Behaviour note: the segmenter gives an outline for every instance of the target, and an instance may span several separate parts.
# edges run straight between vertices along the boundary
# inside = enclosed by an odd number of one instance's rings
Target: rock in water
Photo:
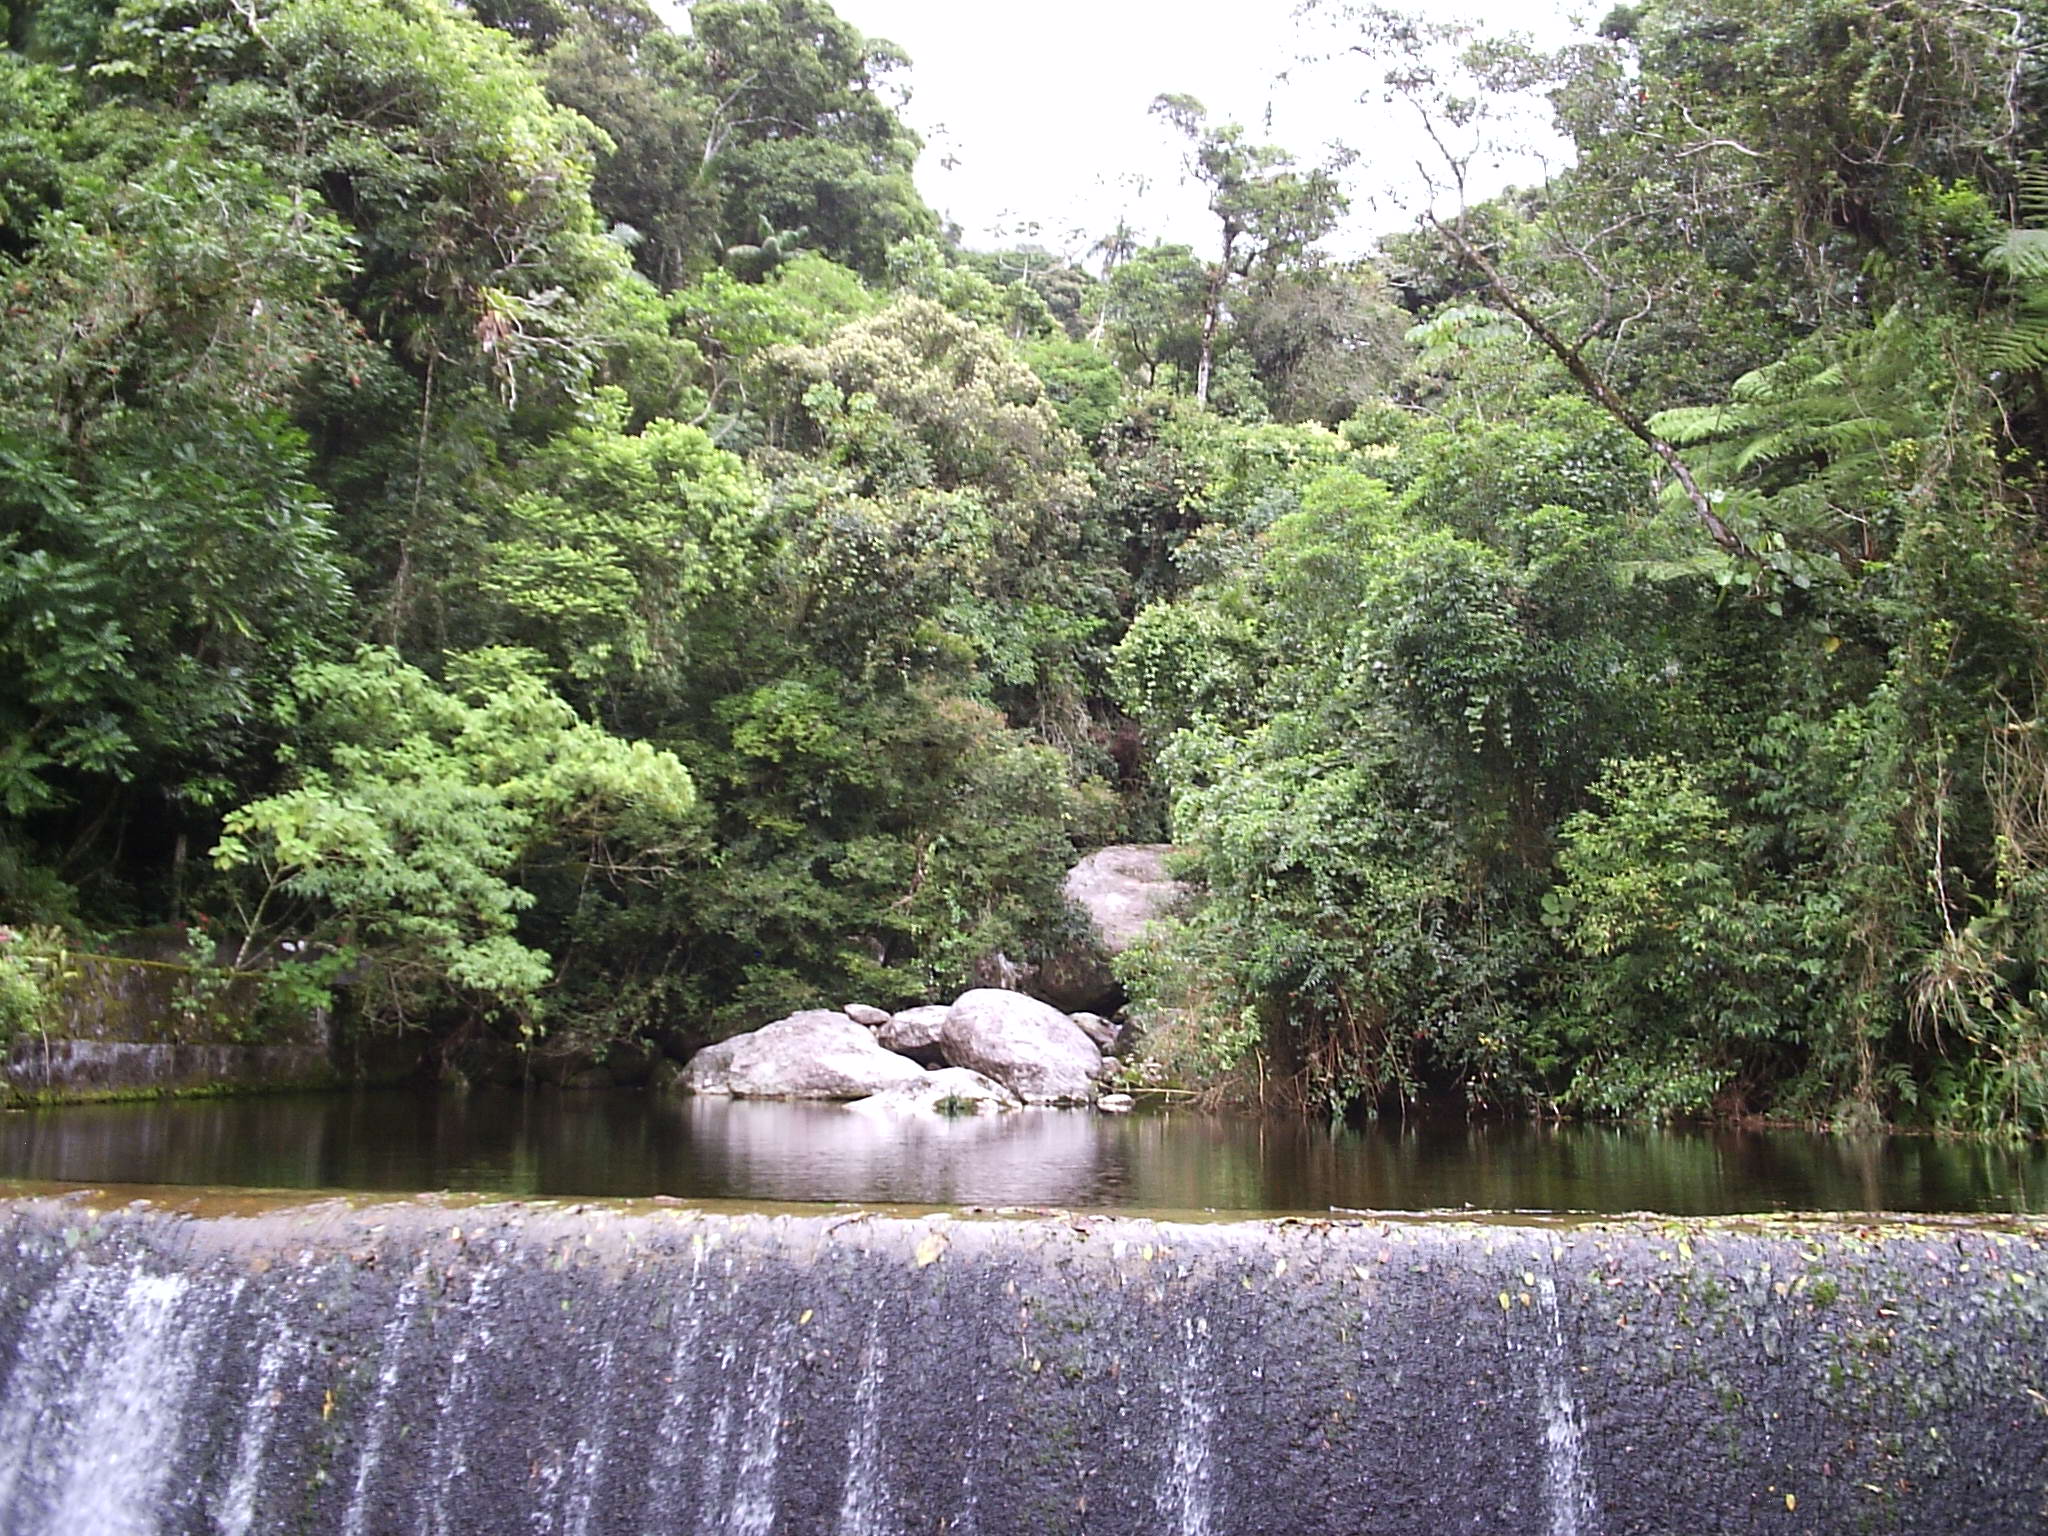
[[[1122,997],[1108,960],[1137,942],[1151,922],[1167,914],[1185,896],[1185,885],[1168,877],[1164,864],[1171,845],[1111,845],[1082,858],[1067,874],[1063,887],[1067,900],[1086,914],[1094,942],[1051,956],[1029,982],[1031,992],[1068,1011],[1114,1007]]]
[[[847,1108],[871,1113],[923,1115],[974,1114],[1022,1108],[1022,1101],[1006,1087],[980,1073],[964,1068],[948,1068],[924,1074],[917,1082],[907,1082],[850,1104]]]
[[[905,1010],[891,1017],[878,1031],[876,1037],[880,1044],[926,1066],[941,1067],[948,1064],[941,1047],[941,1033],[950,1008],[944,1005],[928,1005]]]
[[[992,1077],[1030,1104],[1084,1103],[1092,1099],[1102,1056],[1090,1039],[1063,1012],[1024,994],[994,989],[976,989],[963,994],[948,1011],[940,1041],[946,1060]]]
[[[806,1010],[702,1049],[685,1066],[680,1086],[685,1092],[752,1097],[859,1100],[897,1084],[920,1080],[926,1075],[916,1063],[877,1044],[871,1032],[840,1011]]]

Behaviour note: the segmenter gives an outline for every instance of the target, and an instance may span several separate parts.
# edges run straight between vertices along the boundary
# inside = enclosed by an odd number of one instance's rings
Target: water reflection
[[[1525,1124],[1389,1123],[1333,1131],[1292,1123],[1170,1113],[1114,1117],[1079,1111],[897,1121],[850,1113],[834,1105],[479,1091],[461,1096],[401,1092],[78,1107],[0,1116],[0,1177],[86,1183],[122,1182],[389,1190],[449,1189],[532,1195],[638,1196],[1261,1211],[1488,1209],[1710,1214],[1781,1209],[2016,1212],[2048,1210],[2048,1147],[2009,1148],[1917,1138],[1827,1138],[1780,1132],[1672,1131]]]

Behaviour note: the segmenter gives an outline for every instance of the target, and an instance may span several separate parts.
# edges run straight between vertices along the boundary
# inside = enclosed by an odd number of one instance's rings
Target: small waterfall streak
[[[273,1308],[269,1323],[272,1333],[260,1352],[255,1379],[246,1400],[236,1442],[235,1466],[215,1517],[220,1536],[248,1536],[254,1526],[256,1500],[278,1416],[286,1371],[296,1365],[301,1376],[309,1353],[306,1339],[290,1330],[292,1290],[285,1291],[285,1306]]]
[[[191,1285],[183,1276],[132,1273],[120,1297],[112,1331],[75,1369],[69,1442],[59,1469],[60,1485],[43,1528],[53,1533],[90,1532],[95,1536],[145,1536],[156,1531],[164,1508],[163,1487],[175,1461],[195,1349],[179,1325],[179,1308]]]
[[[448,1377],[437,1404],[436,1431],[432,1455],[434,1501],[429,1512],[434,1536],[449,1536],[456,1531],[464,1484],[468,1475],[468,1438],[471,1425],[480,1415],[465,1410],[465,1403],[478,1373],[478,1356],[488,1357],[495,1339],[489,1320],[499,1267],[487,1262],[475,1272],[463,1312],[468,1324],[451,1354]]]
[[[563,1528],[566,1536],[589,1536],[607,1454],[610,1431],[616,1415],[613,1399],[616,1349],[609,1338],[601,1344],[598,1359],[598,1383],[595,1406],[597,1418],[590,1434],[579,1438],[571,1457],[569,1505]]]
[[[1173,1436],[1170,1452],[1155,1494],[1155,1506],[1167,1527],[1181,1536],[1210,1536],[1213,1510],[1210,1490],[1211,1434],[1215,1418],[1215,1400],[1207,1389],[1210,1356],[1206,1319],[1197,1316],[1182,1324],[1185,1346],[1181,1368],[1171,1389]]]
[[[727,1527],[728,1536],[770,1536],[775,1527],[775,1484],[781,1432],[781,1406],[786,1384],[786,1362],[778,1356],[758,1361],[749,1375],[746,1404],[740,1428],[739,1454]]]
[[[30,1530],[27,1508],[17,1508],[17,1493],[25,1478],[33,1480],[32,1456],[60,1433],[68,1417],[64,1410],[76,1382],[77,1368],[73,1345],[81,1333],[74,1321],[82,1310],[90,1317],[103,1271],[75,1262],[39,1297],[22,1326],[20,1353],[4,1389],[5,1412],[0,1414],[0,1528],[10,1532]]]
[[[836,1536],[891,1536],[894,1522],[889,1519],[889,1499],[882,1473],[880,1429],[880,1396],[882,1371],[886,1363],[886,1349],[879,1341],[877,1323],[870,1321],[847,1446],[848,1464]]]
[[[736,1348],[729,1342],[718,1352],[717,1363],[720,1385],[705,1439],[698,1481],[697,1506],[706,1509],[726,1509],[728,1501],[727,1483],[733,1459],[733,1425],[738,1391],[731,1378],[736,1359]],[[689,1395],[679,1386],[663,1422],[664,1458],[680,1459],[682,1443],[681,1431],[689,1421],[683,1416]],[[667,1501],[657,1504],[658,1509],[671,1507]],[[679,1486],[679,1472],[672,1480]]]
[[[400,1287],[395,1299],[393,1316],[385,1328],[380,1345],[378,1377],[350,1499],[343,1520],[343,1536],[364,1536],[375,1474],[382,1455],[415,1311],[423,1297],[431,1263],[423,1257]]]
[[[699,1248],[692,1265],[690,1283],[685,1294],[685,1313],[678,1321],[668,1369],[669,1392],[657,1430],[657,1438],[648,1475],[646,1513],[643,1528],[650,1532],[682,1528],[691,1513],[682,1496],[682,1476],[697,1397],[698,1359],[703,1331],[703,1252]],[[706,1472],[698,1493],[704,1508],[716,1507],[718,1490],[712,1476],[722,1477],[722,1469],[711,1468],[705,1456]]]
[[[1548,1272],[1538,1275],[1535,1290],[1550,1334],[1539,1354],[1538,1375],[1544,1422],[1544,1454],[1549,1536],[1591,1536],[1596,1529],[1596,1507],[1590,1474],[1586,1464],[1582,1419],[1570,1377],[1570,1358],[1566,1347],[1554,1278]]]

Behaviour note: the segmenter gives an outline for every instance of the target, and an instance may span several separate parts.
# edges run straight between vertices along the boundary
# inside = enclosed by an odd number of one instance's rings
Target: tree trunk
[[[1215,338],[1220,326],[1220,314],[1231,272],[1238,229],[1226,220],[1224,227],[1221,257],[1211,276],[1205,298],[1196,387],[1196,400],[1199,405],[1207,406],[1212,371]]]
[[[1209,287],[1204,309],[1196,386],[1196,400],[1199,405],[1207,405],[1213,362],[1214,340],[1219,324],[1224,280],[1223,269],[1219,268]]]

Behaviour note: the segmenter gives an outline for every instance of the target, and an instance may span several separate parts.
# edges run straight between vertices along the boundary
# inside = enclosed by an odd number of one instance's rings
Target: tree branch
[[[1711,502],[1676,449],[1652,431],[1648,425],[1586,361],[1579,349],[1568,343],[1513,290],[1489,260],[1453,225],[1446,225],[1432,213],[1426,216],[1431,226],[1451,242],[1463,258],[1479,272],[1497,298],[1553,354],[1590,398],[1661,459],[1683,490],[1697,518],[1717,545],[1729,553],[1756,562],[1759,558],[1714,510]]]

